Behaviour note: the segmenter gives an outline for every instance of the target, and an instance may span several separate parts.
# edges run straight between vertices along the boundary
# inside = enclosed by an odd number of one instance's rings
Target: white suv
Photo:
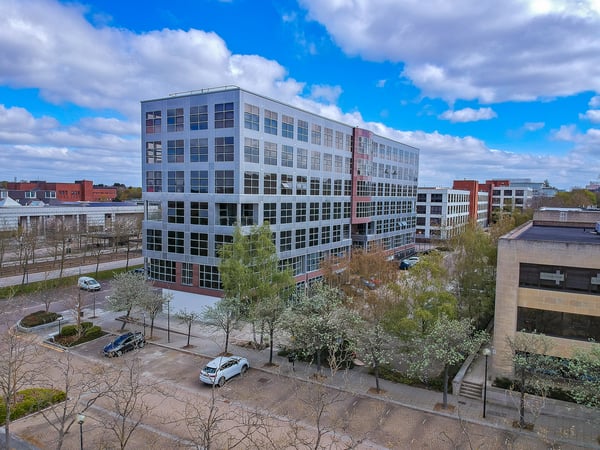
[[[79,277],[78,282],[78,287],[87,291],[98,291],[101,289],[101,285],[94,279],[90,277],[82,276],[84,277]]]
[[[246,358],[238,356],[218,357],[209,362],[202,370],[199,377],[200,381],[206,384],[223,386],[227,380],[237,375],[243,374],[248,370],[249,366],[248,360]]]

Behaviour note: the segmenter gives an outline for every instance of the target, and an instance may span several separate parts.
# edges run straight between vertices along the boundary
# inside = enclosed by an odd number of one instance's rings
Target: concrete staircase
[[[482,399],[483,385],[482,383],[473,382],[465,380],[463,380],[461,384],[459,395],[469,398],[480,400]]]

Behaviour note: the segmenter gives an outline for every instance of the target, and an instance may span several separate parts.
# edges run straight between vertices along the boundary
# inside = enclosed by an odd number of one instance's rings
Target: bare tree
[[[38,348],[32,336],[20,334],[14,326],[3,330],[0,334],[0,375],[0,391],[5,407],[6,416],[4,425],[5,437],[5,448],[12,448],[10,444],[10,436],[11,412],[17,401],[17,395],[19,391],[34,384],[39,377],[41,370],[36,364],[37,359],[36,354]]]
[[[146,314],[147,312],[150,319],[150,338],[154,337],[153,336],[153,331],[155,319],[158,313],[162,311],[165,303],[169,303],[172,298],[172,294],[163,294],[159,292],[149,290],[148,294],[141,297],[138,303],[138,305]]]
[[[133,309],[137,307],[141,307],[148,302],[155,299],[155,294],[143,274],[125,272],[115,275],[113,282],[113,293],[109,299],[109,305],[111,310],[116,311],[126,311],[125,320],[129,318]],[[123,330],[127,321],[123,321],[122,328]]]
[[[125,449],[134,433],[146,418],[151,415],[153,408],[150,397],[159,390],[157,385],[142,377],[142,371],[139,358],[133,359],[122,359],[113,366],[113,370],[108,371],[97,388],[99,393],[103,393],[102,400],[109,403],[108,410],[112,413],[104,419],[104,426],[114,434],[121,450]]]
[[[50,427],[57,433],[55,450],[60,450],[64,443],[65,437],[76,422],[77,414],[86,412],[100,398],[105,395],[103,389],[106,385],[101,382],[105,370],[99,365],[75,367],[72,354],[68,350],[58,356],[54,366],[58,371],[58,376],[54,373],[46,380],[47,384],[65,393],[65,401],[52,407],[41,410],[40,413]]]
[[[190,347],[191,329],[194,323],[196,323],[201,319],[201,314],[193,311],[189,311],[186,309],[184,309],[175,314],[176,319],[178,319],[181,323],[186,325],[188,330],[187,339],[187,343],[186,347]]]
[[[29,264],[35,262],[35,252],[37,248],[37,230],[33,229],[20,229],[17,234],[18,254],[18,259],[22,272],[22,286],[28,282]]]
[[[227,353],[228,351],[229,340],[231,332],[235,329],[242,318],[242,305],[238,298],[234,297],[225,297],[217,302],[214,306],[206,306],[200,317],[201,321],[206,325],[223,330],[225,334],[224,352]]]
[[[54,260],[54,263],[59,262],[59,278],[62,278],[65,262],[67,255],[71,253],[71,249],[72,239],[75,233],[71,226],[65,223],[64,218],[54,217],[48,224],[46,229],[45,240],[49,247],[49,251]]]

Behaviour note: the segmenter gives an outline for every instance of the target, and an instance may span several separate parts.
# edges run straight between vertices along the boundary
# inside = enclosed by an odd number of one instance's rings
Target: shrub
[[[104,333],[101,328],[100,326],[91,326],[84,331],[84,336],[87,338],[91,339],[95,339],[100,337],[104,335]]]
[[[33,388],[31,389],[26,389],[18,392],[19,401],[11,407],[11,420],[15,420],[42,409],[52,404],[58,403],[65,400],[66,396],[65,392],[54,389],[40,388]],[[0,400],[0,425],[4,424],[6,417],[6,408],[4,402]]]
[[[42,310],[30,314],[24,317],[21,321],[21,325],[24,327],[33,327],[53,322],[57,320],[61,316],[54,312],[47,312]]]
[[[84,321],[86,322],[81,322],[81,327],[84,332],[88,329],[92,327],[93,327],[93,323],[88,321]]]
[[[62,327],[60,334],[62,336],[74,336],[78,334],[78,329],[77,325],[66,325]]]

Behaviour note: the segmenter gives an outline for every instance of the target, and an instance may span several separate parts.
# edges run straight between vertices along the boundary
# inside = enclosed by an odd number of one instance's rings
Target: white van
[[[78,278],[78,285],[80,289],[83,289],[87,291],[98,291],[101,289],[101,285],[94,279],[90,277],[84,276]]]

